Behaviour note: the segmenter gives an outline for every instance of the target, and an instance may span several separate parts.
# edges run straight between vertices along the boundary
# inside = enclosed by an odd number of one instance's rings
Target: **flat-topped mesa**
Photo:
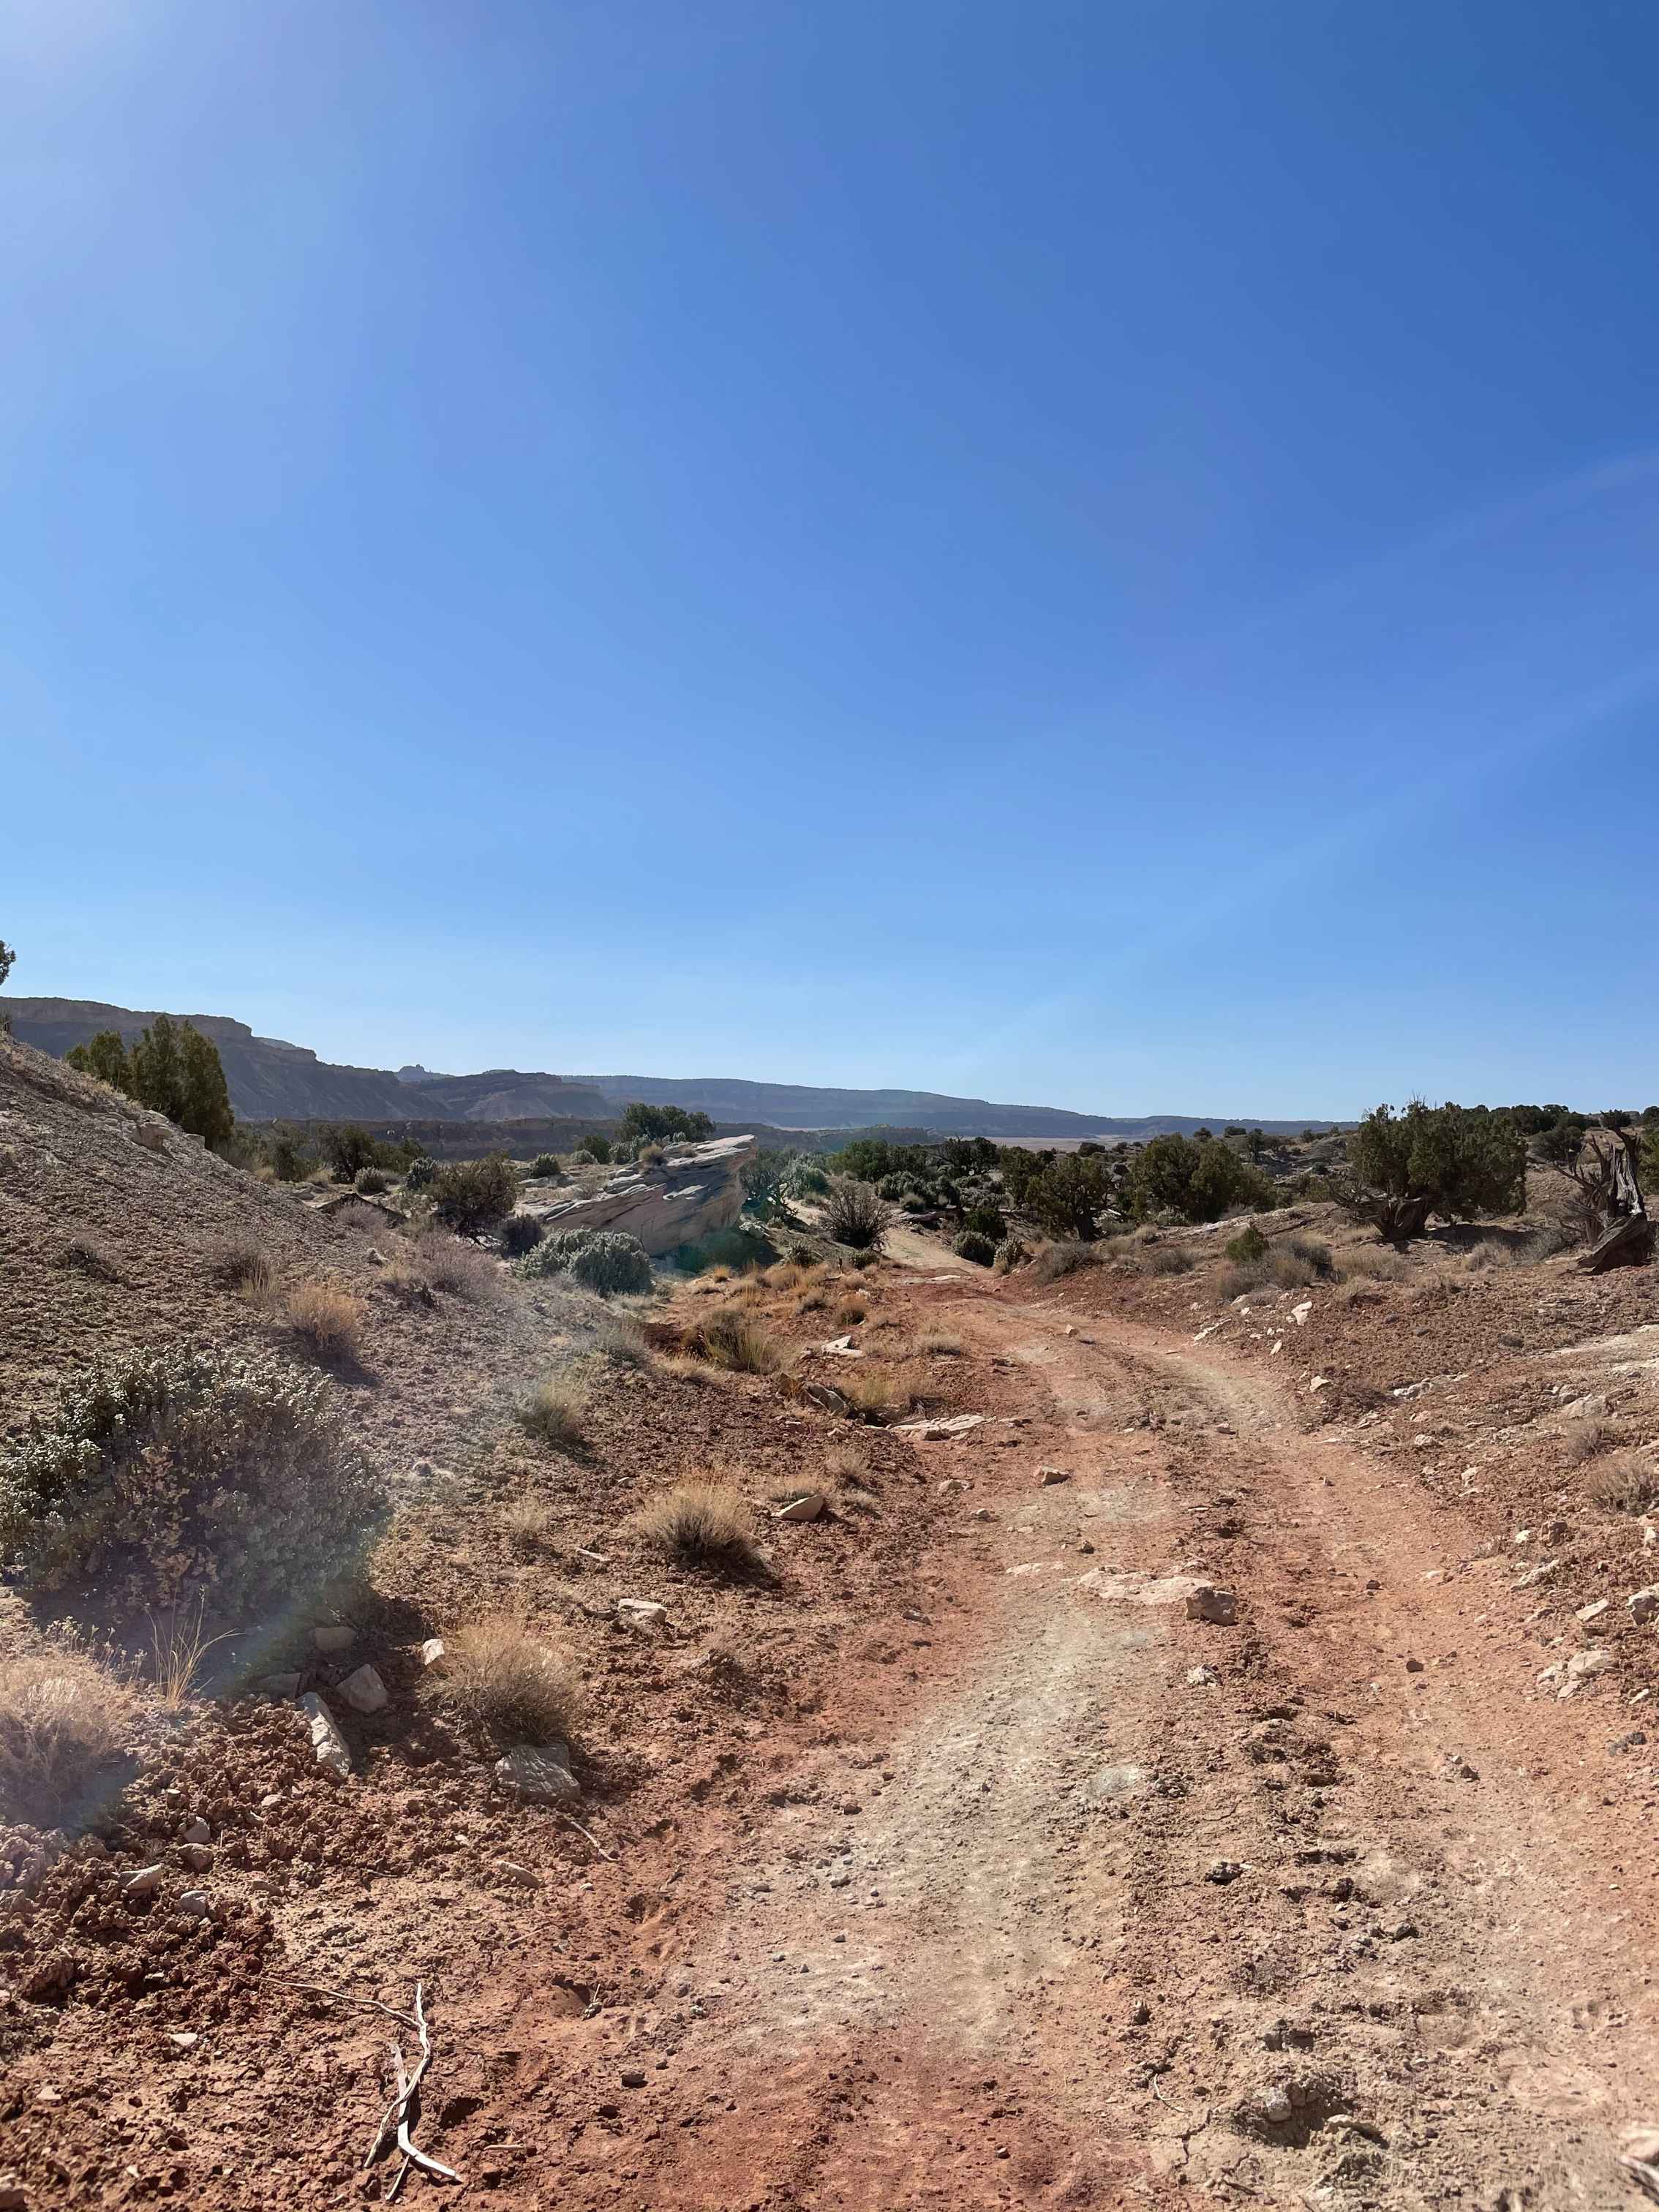
[[[659,1256],[737,1221],[745,1198],[741,1171],[756,1153],[754,1136],[738,1135],[674,1148],[660,1164],[645,1167],[628,1165],[611,1176],[603,1188],[590,1197],[526,1198],[520,1209],[538,1218],[550,1233],[584,1229],[622,1231],[636,1237],[648,1254]]]

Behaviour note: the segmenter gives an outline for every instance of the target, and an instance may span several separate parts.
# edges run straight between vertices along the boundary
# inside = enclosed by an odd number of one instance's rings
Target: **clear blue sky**
[[[0,537],[0,933],[21,951],[11,988],[232,1013],[343,1060],[908,1084],[1109,1111],[1349,1114],[1382,1097],[1653,1099],[1659,615],[1659,15],[1645,0],[20,0],[0,27],[0,343],[6,365]]]

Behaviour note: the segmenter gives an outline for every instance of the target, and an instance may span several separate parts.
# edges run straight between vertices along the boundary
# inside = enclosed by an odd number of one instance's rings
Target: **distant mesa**
[[[1158,1115],[1124,1118],[900,1089],[854,1090],[714,1077],[576,1076],[498,1068],[466,1075],[439,1075],[413,1062],[392,1072],[324,1062],[307,1048],[256,1035],[248,1025],[225,1016],[183,1014],[218,1047],[234,1112],[244,1120],[333,1120],[503,1122],[555,1119],[613,1120],[629,1101],[684,1104],[727,1127],[766,1127],[783,1132],[895,1129],[941,1135],[1055,1139],[1135,1139],[1206,1127],[1218,1130],[1240,1116]],[[130,1041],[156,1018],[155,1013],[68,999],[8,997],[4,1002],[19,1040],[59,1057],[104,1029],[114,1029]],[[1270,1134],[1331,1125],[1298,1119],[1251,1123]]]

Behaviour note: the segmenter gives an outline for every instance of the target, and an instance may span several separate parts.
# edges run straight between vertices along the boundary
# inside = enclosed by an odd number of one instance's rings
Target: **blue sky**
[[[1348,1115],[1386,1096],[1642,1104],[1659,1096],[1646,1012],[1656,978],[1652,826],[1659,791],[1659,191],[1651,116],[1659,20],[1646,4],[1468,0],[581,0],[257,4],[23,0],[0,25],[0,340],[6,365],[0,536],[0,933],[20,951],[11,988],[235,1014],[337,1059],[909,1085],[1109,1111]]]

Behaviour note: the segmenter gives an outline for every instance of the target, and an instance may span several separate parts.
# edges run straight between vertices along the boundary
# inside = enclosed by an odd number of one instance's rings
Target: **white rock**
[[[1590,1602],[1577,1609],[1576,1616],[1580,1622],[1588,1623],[1595,1620],[1608,1610],[1610,1603],[1608,1599],[1603,1598]]]
[[[497,1783],[533,1802],[558,1805],[579,1799],[581,1790],[570,1769],[568,1747],[557,1743],[544,1747],[521,1746],[514,1748],[496,1762],[494,1771]]]
[[[1307,1299],[1298,1303],[1291,1309],[1291,1318],[1297,1327],[1304,1327],[1312,1310],[1313,1301]]]
[[[355,1630],[344,1624],[320,1624],[313,1627],[312,1637],[314,1650],[322,1654],[335,1654],[347,1650],[355,1640]]]
[[[210,1903],[205,1893],[197,1890],[182,1893],[178,1900],[177,1910],[183,1915],[188,1917],[201,1919],[208,1917],[210,1911]]]
[[[1659,1614],[1659,1586],[1650,1586],[1630,1595],[1626,1601],[1634,1620],[1639,1625],[1645,1624]]]
[[[354,1710],[363,1715],[371,1715],[382,1710],[388,1702],[388,1694],[381,1677],[372,1665],[366,1663],[358,1668],[339,1685],[339,1692]]]
[[[307,1692],[298,1700],[301,1711],[306,1715],[316,1762],[340,1778],[348,1778],[351,1771],[350,1755],[340,1731],[323,1698],[315,1692]]]
[[[1036,1486],[1050,1486],[1067,1482],[1070,1478],[1067,1471],[1051,1466],[1042,1466],[1036,1471]]]
[[[1516,1590],[1532,1587],[1552,1577],[1559,1565],[1559,1559],[1553,1559],[1541,1562],[1522,1576],[1514,1585]]]
[[[441,1638],[433,1638],[424,1641],[420,1647],[420,1658],[423,1669],[441,1673],[444,1671],[446,1658],[446,1645]]]
[[[499,1871],[517,1887],[526,1888],[533,1888],[538,1886],[538,1877],[532,1869],[518,1863],[503,1860],[497,1863]]]
[[[1329,1387],[1329,1379],[1322,1376],[1315,1376],[1310,1382],[1309,1388],[1310,1394],[1316,1394]]]
[[[777,1521],[787,1522],[802,1522],[814,1521],[823,1513],[826,1501],[823,1493],[811,1491],[779,1509],[772,1516]]]
[[[965,1435],[983,1423],[985,1417],[978,1413],[966,1413],[946,1419],[918,1420],[898,1425],[892,1433],[908,1436],[918,1442],[944,1441]]]
[[[1188,1686],[1195,1687],[1215,1686],[1219,1677],[1208,1667],[1200,1666],[1188,1670],[1185,1679]]]
[[[633,1626],[653,1628],[665,1627],[668,1617],[666,1606],[659,1602],[626,1598],[617,1601],[617,1613],[624,1624]]]
[[[122,1885],[123,1893],[130,1898],[146,1899],[154,1896],[159,1888],[163,1877],[163,1868],[158,1863],[141,1868],[125,1879]]]
[[[1230,1589],[1202,1582],[1186,1598],[1187,1618],[1219,1625],[1234,1625],[1237,1617],[1237,1595]]]
[[[1563,1408],[1565,1418],[1579,1419],[1606,1419],[1610,1412],[1610,1402],[1605,1393],[1591,1393],[1581,1397]]]

